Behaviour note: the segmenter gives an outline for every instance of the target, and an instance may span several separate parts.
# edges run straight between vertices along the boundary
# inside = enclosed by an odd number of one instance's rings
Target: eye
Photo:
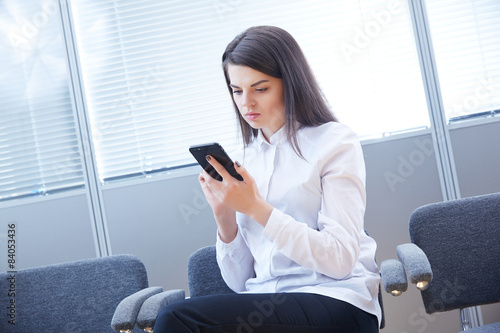
[[[233,90],[232,93],[236,95],[239,95],[243,92],[240,90]]]
[[[267,88],[257,88],[256,91],[261,93],[266,91],[269,89]]]

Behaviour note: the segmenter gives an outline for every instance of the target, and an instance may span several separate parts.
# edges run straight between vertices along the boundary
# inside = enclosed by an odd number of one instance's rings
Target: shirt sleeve
[[[245,283],[247,280],[255,276],[253,265],[254,260],[252,255],[241,234],[239,229],[236,237],[232,242],[228,243],[223,242],[217,234],[216,245],[217,261],[221,270],[221,274],[228,287],[236,292],[241,292],[246,290]]]
[[[364,232],[365,192],[365,167],[361,148],[357,136],[350,131],[346,131],[335,141],[323,147],[331,147],[321,155],[318,164],[321,181],[322,191],[321,208],[318,214],[317,231],[311,227],[274,208],[262,235],[274,243],[278,250],[295,262],[307,268],[321,273],[336,279],[343,279],[351,273],[358,259],[360,251],[360,235]]]

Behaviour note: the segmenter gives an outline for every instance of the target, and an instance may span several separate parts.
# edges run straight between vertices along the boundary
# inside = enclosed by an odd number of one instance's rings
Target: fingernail
[[[236,165],[239,167],[241,167],[241,164],[237,161],[235,161]]]
[[[206,156],[206,160],[209,161],[211,160],[211,156],[207,155]]]

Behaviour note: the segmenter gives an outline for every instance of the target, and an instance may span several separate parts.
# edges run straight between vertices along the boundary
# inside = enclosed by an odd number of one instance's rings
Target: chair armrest
[[[427,289],[428,283],[432,281],[433,276],[431,266],[427,257],[425,253],[416,245],[412,243],[408,243],[397,246],[397,252],[398,256],[403,263],[411,283],[416,284],[417,288],[421,291]]]
[[[113,330],[117,332],[122,331],[131,331],[134,327],[136,323],[136,319],[140,309],[145,300],[154,295],[162,292],[164,288],[160,287],[150,287],[141,290],[127,297],[120,302],[116,308],[111,322],[111,326]]]
[[[408,286],[406,274],[402,262],[396,259],[389,259],[383,261],[380,266],[380,270],[384,289],[387,293],[390,293],[394,296],[398,296],[407,290],[407,286]]]
[[[154,327],[157,315],[162,308],[177,301],[185,299],[185,291],[180,289],[174,290],[169,290],[152,296],[144,301],[137,316],[137,326],[141,329],[148,331],[152,331]]]

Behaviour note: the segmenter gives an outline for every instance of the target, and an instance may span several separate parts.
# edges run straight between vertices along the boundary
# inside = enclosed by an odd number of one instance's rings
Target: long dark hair
[[[297,139],[297,131],[301,128],[309,126],[318,126],[330,122],[337,122],[336,118],[330,109],[299,45],[291,35],[281,28],[270,26],[258,26],[249,28],[237,36],[234,40],[229,43],[222,57],[222,64],[227,85],[231,96],[232,92],[228,71],[228,64],[246,66],[273,77],[281,79],[283,83],[285,110],[285,131],[288,139],[299,156],[302,156]],[[233,104],[238,118],[242,135],[245,145],[249,144],[257,136],[258,130],[251,127],[240,114],[233,99]]]

